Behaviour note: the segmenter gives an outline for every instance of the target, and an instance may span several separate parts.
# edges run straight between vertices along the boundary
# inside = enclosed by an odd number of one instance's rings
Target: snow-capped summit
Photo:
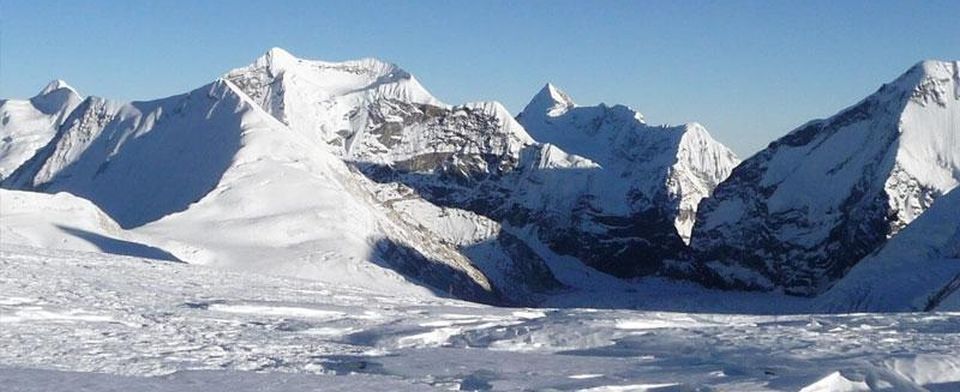
[[[536,140],[555,145],[568,152],[584,157],[600,164],[612,175],[608,190],[603,194],[615,197],[603,207],[609,210],[613,206],[626,206],[634,211],[660,209],[675,222],[679,235],[686,240],[689,235],[697,205],[702,198],[708,196],[716,184],[726,177],[739,161],[731,151],[711,137],[704,127],[696,123],[673,127],[646,125],[640,112],[622,105],[576,106],[569,96],[549,83],[530,102],[517,118]]]
[[[704,268],[704,280],[715,284],[763,289],[783,289],[791,293],[813,295],[826,289],[854,265],[921,214],[938,198],[960,184],[960,84],[957,62],[925,61],[914,66],[903,75],[860,102],[827,119],[812,121],[791,132],[745,162],[701,205],[692,243]]]
[[[54,80],[49,83],[35,96],[27,100],[18,100],[12,99],[0,100],[0,116],[3,120],[0,124],[0,180],[4,179],[52,139],[57,129],[80,102],[83,98],[63,80]]]
[[[685,248],[698,202],[709,194],[739,161],[731,151],[710,137],[703,127],[695,123],[674,127],[648,126],[638,112],[623,105],[577,106],[570,97],[552,84],[548,84],[536,94],[517,119],[535,140],[555,146],[567,153],[581,157],[600,165],[590,173],[589,189],[580,189],[575,214],[577,221],[591,221],[589,230],[557,238],[556,242],[574,243],[567,249],[589,264],[620,276],[634,276],[656,272],[664,259],[678,258]]]
[[[31,104],[38,110],[48,115],[63,117],[81,101],[82,97],[75,89],[62,80],[57,79],[48,83],[40,93],[30,99]]]
[[[74,94],[79,95],[77,91],[63,80],[59,79],[55,79],[48,83],[38,95],[38,96],[42,96],[47,95],[57,90],[64,89],[68,90]]]
[[[575,102],[564,92],[551,83],[547,83],[533,98],[522,112],[529,113],[543,113],[552,116],[562,115],[567,110],[576,106]]]
[[[279,71],[300,61],[300,60],[284,49],[277,47],[273,47],[255,61],[255,65],[268,68],[277,71]]]
[[[351,131],[350,116],[358,109],[382,99],[393,99],[411,103],[445,106],[435,98],[409,73],[394,64],[370,58],[343,62],[332,62],[299,59],[282,49],[273,48],[257,59],[251,65],[228,72],[224,77],[236,85],[270,114],[296,131],[315,137],[331,145],[335,152],[342,154],[342,149]]]

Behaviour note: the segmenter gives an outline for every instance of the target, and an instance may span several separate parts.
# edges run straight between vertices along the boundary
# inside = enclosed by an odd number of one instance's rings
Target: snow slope
[[[936,200],[930,208],[873,254],[861,261],[833,287],[818,299],[827,311],[862,312],[946,310],[960,311],[960,301],[951,300],[951,296],[956,297],[960,284],[960,191],[955,190]]]
[[[39,94],[27,100],[0,99],[0,181],[5,178],[26,161],[40,148],[47,144],[52,138],[69,113],[79,104],[81,97],[74,89],[61,80],[56,80],[49,83]]]
[[[701,204],[691,244],[698,256],[701,280],[714,285],[771,290],[780,289],[796,294],[815,295],[827,289],[861,259],[876,249],[927,209],[939,197],[957,186],[960,179],[960,67],[957,62],[924,61],[864,100],[828,119],[813,121],[793,131],[743,163]]]
[[[8,186],[53,192],[68,191],[91,200],[126,228],[136,227],[138,234],[185,261],[259,272],[299,276],[390,291],[456,295],[480,301],[497,301],[499,296],[484,275],[453,248],[405,227],[403,222],[378,207],[369,194],[354,183],[348,168],[325,148],[274,119],[228,81],[222,79],[186,94],[148,102],[121,103],[89,97],[70,115],[53,140],[3,183]]]
[[[158,262],[101,254],[6,246],[0,248],[0,352],[0,381],[8,390],[201,389],[261,390],[268,387],[295,390],[474,390],[825,391],[852,385],[867,391],[952,391],[960,387],[960,315],[953,313],[924,313],[764,316],[583,309],[496,308],[452,300],[426,299],[401,293],[385,294],[320,282],[210,269],[202,266]]]
[[[49,249],[63,249],[94,252],[102,252],[164,260],[178,260],[174,256],[163,250],[143,244],[142,239],[125,231],[107,215],[89,201],[66,193],[48,194],[0,189],[0,243],[7,245],[31,246]]]

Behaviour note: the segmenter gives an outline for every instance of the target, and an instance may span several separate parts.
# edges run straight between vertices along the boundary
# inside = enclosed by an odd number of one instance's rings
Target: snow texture
[[[953,313],[925,313],[767,316],[615,310],[498,308],[451,300],[395,294],[387,295],[341,285],[255,274],[227,272],[198,266],[84,252],[5,246],[0,254],[0,363],[0,382],[10,390],[201,389],[261,390],[281,387],[286,390],[347,389],[376,390],[637,390],[826,391],[845,390],[950,391],[960,386],[960,316]]]

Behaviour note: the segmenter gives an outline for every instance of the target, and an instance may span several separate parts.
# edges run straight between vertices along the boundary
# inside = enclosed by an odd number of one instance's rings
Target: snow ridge
[[[54,192],[67,191],[90,200],[125,227],[183,260],[226,268],[289,275],[419,295],[451,295],[483,302],[500,302],[499,294],[483,274],[452,246],[421,234],[380,206],[340,159],[313,138],[292,130],[271,116],[229,80],[221,79],[191,92],[154,101],[125,103],[90,97],[77,106],[51,140],[2,184],[6,187]]]
[[[740,162],[731,151],[713,139],[702,125],[695,123],[674,127],[650,126],[644,123],[642,114],[623,105],[582,107],[575,105],[570,97],[552,84],[548,84],[529,103],[518,118],[536,140],[552,144],[571,153],[587,158],[600,164],[610,176],[604,194],[609,197],[604,206],[626,205],[632,212],[656,209],[675,222],[676,232],[687,241],[699,200],[709,195],[713,188]]]
[[[83,98],[74,89],[61,80],[53,80],[39,94],[27,100],[0,100],[0,136],[0,182],[25,162],[40,148],[47,144],[53,137],[57,130]]]
[[[700,206],[692,244],[705,273],[701,278],[708,283],[723,286],[772,290],[779,288],[795,294],[815,295],[828,288],[855,264],[920,215],[939,197],[957,186],[960,174],[960,97],[948,93],[958,87],[957,62],[926,61],[916,65],[900,77],[857,104],[828,119],[813,121],[791,132],[745,162]]]

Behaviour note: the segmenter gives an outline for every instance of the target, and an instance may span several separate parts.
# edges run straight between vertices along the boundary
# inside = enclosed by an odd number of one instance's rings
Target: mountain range
[[[0,182],[5,218],[0,225],[5,242],[125,254],[304,278],[406,295],[434,294],[502,305],[536,305],[557,294],[593,290],[613,282],[665,276],[718,288],[774,291],[803,296],[820,295],[825,309],[932,309],[957,301],[957,203],[950,191],[960,183],[960,63],[924,61],[857,104],[832,117],[807,123],[742,162],[697,122],[675,126],[648,125],[639,111],[620,105],[579,106],[555,85],[546,84],[515,118],[497,101],[448,105],[431,95],[410,72],[376,58],[342,62],[303,60],[275,47],[253,62],[185,94],[150,101],[122,102],[82,95],[62,81],[54,81],[32,99],[0,101]],[[922,256],[918,255],[910,236],[927,240]],[[913,278],[893,281],[892,273]]]

